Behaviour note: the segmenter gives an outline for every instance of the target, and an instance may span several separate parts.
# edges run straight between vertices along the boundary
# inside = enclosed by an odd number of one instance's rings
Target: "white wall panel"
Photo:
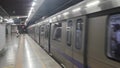
[[[5,26],[6,28],[6,25],[4,24],[0,24],[0,51],[5,47],[6,35],[5,31],[6,32]]]

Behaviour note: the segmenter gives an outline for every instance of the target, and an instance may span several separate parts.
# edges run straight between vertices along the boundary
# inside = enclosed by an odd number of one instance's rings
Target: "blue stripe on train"
[[[54,48],[54,50],[60,54],[66,59],[68,60],[79,68],[83,68],[83,64],[71,57],[62,52],[61,50]]]

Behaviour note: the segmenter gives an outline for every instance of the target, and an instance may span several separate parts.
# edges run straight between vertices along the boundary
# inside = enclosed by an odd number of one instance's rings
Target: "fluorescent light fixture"
[[[98,0],[87,4],[86,7],[90,7],[98,4],[101,2]]]
[[[34,8],[32,6],[30,10],[33,10]]]
[[[60,23],[55,23],[57,25]]]
[[[53,17],[53,20],[56,20],[56,17]]]
[[[31,15],[34,8],[32,6],[29,12],[28,17],[30,17],[30,15]]]
[[[34,1],[32,4],[32,6],[33,8],[36,4]]]
[[[21,17],[18,16],[17,18],[19,19]]]
[[[77,12],[81,10],[81,8],[75,8],[77,9],[73,9],[72,12]]]
[[[52,18],[54,22],[55,21],[58,19],[55,17]]]
[[[16,24],[12,23],[13,26],[16,26]]]
[[[32,12],[31,10],[28,15],[29,18]]]
[[[6,21],[8,21],[8,19],[3,19]]]
[[[52,19],[50,19],[49,22],[52,23]]]
[[[65,16],[69,15],[69,12],[66,12],[62,14]]]
[[[13,19],[9,19],[8,22],[14,22],[14,20]]]
[[[59,18],[62,16],[60,15],[56,16]]]

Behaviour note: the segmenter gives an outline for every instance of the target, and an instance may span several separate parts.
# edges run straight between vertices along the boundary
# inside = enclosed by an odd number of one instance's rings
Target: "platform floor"
[[[3,55],[0,56],[0,68],[62,68],[58,63],[45,52],[42,48],[27,35],[22,35],[18,37],[17,38],[15,34],[7,36],[6,45],[5,51],[6,50],[3,54]]]

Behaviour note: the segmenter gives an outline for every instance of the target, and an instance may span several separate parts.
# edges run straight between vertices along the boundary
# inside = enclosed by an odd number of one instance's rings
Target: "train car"
[[[120,1],[118,0],[86,0],[80,3],[53,15],[50,17],[40,22],[40,40],[41,41],[40,44],[45,47],[49,47],[44,49],[50,52],[48,53],[51,53],[53,57],[59,61],[63,67],[68,68],[119,68],[120,66],[120,23]],[[47,32],[49,37],[50,38],[46,39],[48,42],[47,46],[44,40],[47,35]],[[49,27],[46,26],[49,25]],[[47,31],[48,28],[48,32]],[[43,38],[43,42],[42,40]]]

